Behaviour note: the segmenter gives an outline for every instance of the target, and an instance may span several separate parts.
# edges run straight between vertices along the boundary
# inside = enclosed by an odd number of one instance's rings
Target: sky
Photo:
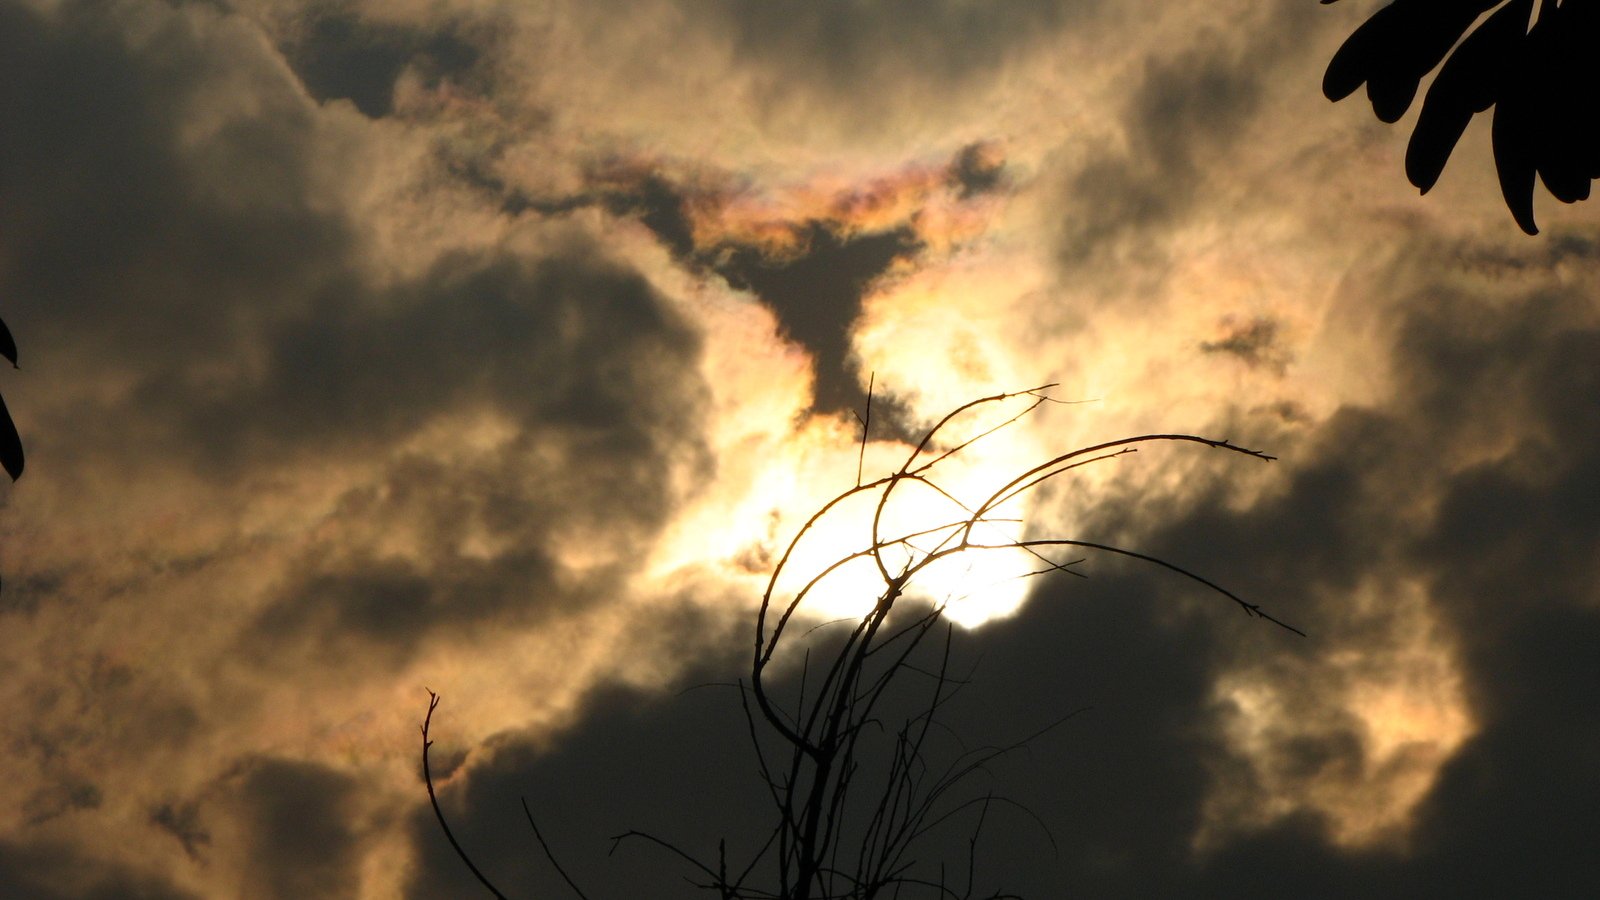
[[[1203,575],[1306,633],[1293,635],[1162,567],[1085,550],[1073,576],[1021,577],[1032,560],[1003,552],[930,574],[906,602],[945,603],[961,689],[934,754],[1038,736],[973,777],[972,791],[996,796],[973,852],[976,885],[1039,897],[1574,897],[1592,893],[1600,808],[1600,301],[1600,206],[1537,200],[1540,236],[1524,236],[1501,202],[1482,116],[1426,197],[1405,182],[1406,118],[1382,125],[1360,96],[1332,105],[1320,93],[1325,62],[1376,3],[822,0],[804,4],[704,0],[0,0],[0,309],[21,351],[0,385],[29,453],[26,475],[0,492],[0,703],[7,712],[0,766],[0,895],[36,898],[431,898],[481,895],[433,820],[417,759],[431,688],[434,774],[444,810],[481,869],[513,897],[569,897],[526,828],[524,797],[561,861],[593,897],[691,896],[680,860],[619,832],[649,830],[713,859],[720,834],[737,850],[770,819],[738,700],[765,576],[802,521],[834,494],[901,464],[913,439],[959,403],[1048,383],[1053,400],[950,460],[943,484],[965,503],[1053,455],[1134,434],[1191,433],[1267,452],[1272,462],[1193,444],[1155,445],[1067,473],[1007,507],[1002,538],[1059,536],[1131,548]],[[790,571],[816,570],[871,539],[858,509],[821,526]],[[863,612],[872,584],[841,575],[805,605],[804,624]],[[957,817],[919,861],[965,871],[971,820]],[[951,514],[926,492],[895,508],[906,528]],[[999,403],[955,426],[973,435],[1017,410]],[[793,652],[769,676],[792,689],[799,671]]]

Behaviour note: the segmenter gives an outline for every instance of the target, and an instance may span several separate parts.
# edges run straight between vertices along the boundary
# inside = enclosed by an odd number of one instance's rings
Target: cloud
[[[1576,890],[1597,792],[1582,753],[1594,626],[1596,251],[1592,210],[1556,210],[1538,243],[1508,230],[1493,182],[1447,181],[1421,199],[1371,173],[1402,170],[1381,128],[1318,101],[1319,62],[1346,30],[1337,8],[819,3],[796,9],[733,4],[258,4],[250,9],[137,1],[11,4],[0,16],[0,301],[25,355],[6,391],[30,451],[29,475],[3,495],[3,697],[17,724],[0,767],[19,800],[0,816],[0,891],[34,896],[451,895],[473,889],[437,833],[414,770],[424,685],[444,691],[435,756],[451,821],[507,888],[554,888],[514,800],[525,792],[563,861],[626,894],[672,868],[646,846],[606,858],[611,833],[645,826],[713,855],[718,833],[748,834],[761,804],[731,693],[679,688],[743,674],[752,585],[806,505],[906,452],[896,433],[973,396],[1059,380],[1058,404],[983,446],[987,466],[1139,431],[1196,430],[1279,454],[1276,464],[1156,450],[1078,471],[1029,510],[1032,528],[1127,543],[1215,578],[1312,635],[1280,634],[1167,573],[1092,558],[1087,582],[1052,582],[1015,616],[960,636],[955,664],[974,681],[949,712],[958,735],[1001,742],[1092,706],[984,776],[1043,820],[996,806],[979,847],[981,881],[1038,895],[1412,896],[1441,886],[1501,888],[1536,868],[1545,894]],[[861,451],[851,419],[867,372],[902,420]],[[960,828],[938,838],[927,858],[967,853]]]
[[[469,75],[480,54],[473,42],[448,31],[420,31],[361,19],[346,12],[326,11],[298,23],[300,30],[284,43],[287,58],[309,93],[318,100],[348,99],[369,118],[389,115],[393,110],[393,97],[397,82],[409,69],[425,89],[437,87],[440,82]]]
[[[1168,45],[1156,43],[1140,47],[1139,75],[1123,100],[1118,141],[1093,153],[1070,177],[1065,198],[1067,219],[1061,245],[1062,265],[1078,269],[1108,252],[1111,258],[1152,262],[1144,256],[1159,250],[1162,236],[1196,207],[1208,191],[1243,174],[1232,162],[1249,127],[1257,120],[1280,62],[1316,32],[1289,24],[1302,15],[1283,3],[1258,12],[1272,27],[1198,30],[1194,35]]]
[[[1189,490],[1167,493],[1136,477],[1078,523],[1083,537],[1116,539],[1217,578],[1310,632],[1305,640],[1241,616],[1226,600],[1161,571],[1093,557],[1086,582],[1063,578],[1040,589],[1023,614],[960,637],[954,670],[976,666],[948,721],[967,740],[999,742],[1082,706],[1093,707],[994,772],[987,786],[1020,800],[1052,830],[1055,850],[1030,817],[995,815],[979,848],[985,877],[1012,891],[1129,897],[1195,890],[1232,896],[1387,896],[1517,889],[1535,863],[1538,889],[1554,895],[1580,894],[1587,876],[1579,838],[1597,785],[1572,736],[1594,728],[1580,694],[1595,678],[1585,642],[1596,628],[1593,491],[1593,419],[1576,413],[1597,370],[1595,306],[1562,278],[1522,268],[1512,283],[1464,285],[1458,276],[1486,247],[1417,240],[1383,272],[1397,384],[1385,400],[1283,425],[1267,442],[1285,455],[1267,489],[1233,499],[1234,465],[1189,469]],[[717,828],[664,813],[670,792],[754,791],[754,776],[719,762],[720,787],[691,787],[677,779],[710,777],[696,759],[731,752],[745,739],[731,696],[714,719],[710,695],[694,701],[624,695],[594,702],[595,717],[554,741],[513,739],[447,791],[461,820],[476,823],[474,849],[527,891],[554,887],[556,876],[536,863],[518,865],[500,829],[516,827],[509,794],[528,791],[565,863],[598,883],[672,877],[670,857],[599,857],[603,835],[638,826],[710,853]],[[446,891],[460,871],[419,817],[416,839],[430,861],[415,892]],[[759,810],[744,810],[728,834],[759,829]],[[933,843],[926,854],[964,858],[964,846]],[[639,745],[652,748],[643,774],[626,754]]]
[[[1291,359],[1278,345],[1279,324],[1274,320],[1266,318],[1257,318],[1248,323],[1232,328],[1226,336],[1218,340],[1201,342],[1200,347],[1202,352],[1232,355],[1248,365],[1265,367],[1280,374],[1284,372]]]
[[[999,189],[1004,183],[1004,158],[998,147],[981,143],[974,143],[962,148],[955,161],[950,179],[960,186],[962,196],[967,197]]]
[[[9,844],[0,849],[0,871],[4,876],[7,889],[20,895],[46,900],[188,900],[199,895],[180,890],[156,875],[101,862],[60,846],[20,847]]]
[[[735,249],[722,267],[733,286],[752,289],[777,311],[787,335],[812,351],[817,376],[816,407],[831,412],[865,408],[858,368],[851,359],[849,332],[860,313],[862,297],[870,283],[895,262],[917,251],[915,232],[908,228],[844,238],[825,226],[814,222],[801,229],[804,255],[791,261],[765,261],[759,252]]]
[[[369,847],[343,821],[388,790],[369,777],[353,780],[316,747],[383,728],[359,724],[395,674],[448,646],[511,638],[536,622],[597,617],[632,594],[632,573],[674,511],[708,474],[701,336],[681,297],[670,297],[589,219],[414,241],[393,258],[365,215],[375,206],[401,217],[428,170],[380,191],[377,176],[406,151],[404,134],[387,144],[346,107],[316,105],[249,21],[214,9],[134,4],[107,15],[88,6],[6,10],[5,267],[8,295],[28,298],[12,320],[34,348],[25,430],[47,463],[10,497],[9,523],[52,524],[8,539],[6,613],[30,634],[7,649],[13,700],[27,724],[5,768],[24,799],[4,825],[38,840],[90,844],[118,832],[131,853],[180,854],[183,880],[226,887],[239,871],[261,896],[304,895],[311,883],[345,895]],[[67,878],[49,853],[9,869],[8,890]],[[273,752],[228,802],[211,786],[221,771]],[[282,715],[279,700],[335,684],[345,699]],[[330,857],[299,871],[280,862],[306,834]],[[639,672],[677,649],[640,644]],[[226,871],[196,873],[207,857]],[[538,703],[569,703],[551,690]]]
[[[731,641],[717,645],[691,633],[692,645],[703,649],[702,661],[684,675],[684,684],[700,686],[676,695],[604,687],[586,699],[585,727],[559,736],[506,734],[469,759],[470,771],[440,786],[442,803],[453,831],[483,870],[504,891],[532,896],[564,887],[559,875],[537,851],[519,800],[524,797],[562,865],[589,893],[616,892],[647,883],[665,899],[698,890],[665,872],[673,869],[670,855],[642,840],[628,841],[612,854],[610,837],[636,827],[703,852],[725,833],[730,839],[730,852],[742,852],[753,838],[765,797],[745,775],[755,775],[735,694],[726,676],[738,666]],[[442,836],[431,809],[417,807],[408,823],[418,862],[404,895],[420,898],[470,891],[475,882]]]
[[[795,10],[731,3],[717,4],[712,21],[732,35],[735,60],[748,65],[775,68],[807,87],[822,85],[841,94],[853,94],[865,82],[893,83],[911,80],[945,85],[983,76],[1012,59],[1037,49],[1040,38],[1095,12],[1098,4],[1076,0],[1025,0],[975,7],[960,2],[859,4],[846,2],[823,2]]]
[[[916,162],[889,170],[866,184],[842,184],[827,177],[759,192],[733,175],[685,160],[612,160],[591,172],[585,193],[533,202],[510,190],[508,210],[549,210],[599,206],[619,216],[636,218],[682,266],[701,277],[719,280],[734,290],[748,292],[776,315],[782,338],[801,345],[812,357],[814,410],[849,417],[866,408],[869,369],[854,338],[868,298],[962,250],[981,230],[986,208],[1004,188],[1005,151],[996,145],[973,143],[936,165]],[[891,433],[906,437],[905,412],[888,392],[875,395],[879,423]]]
[[[225,460],[339,445],[350,440],[384,442],[419,428],[440,410],[481,403],[524,427],[540,424],[552,430],[606,428],[632,406],[659,404],[654,421],[621,426],[610,444],[624,454],[670,438],[667,432],[692,413],[693,389],[686,395],[678,383],[693,376],[697,341],[642,277],[574,248],[564,260],[528,260],[515,254],[480,259],[446,258],[417,284],[366,297],[358,285],[329,285],[303,312],[256,337],[262,357],[254,370],[197,398],[178,380],[189,373],[168,370],[142,384],[131,399],[145,409],[170,403],[173,417],[188,417],[181,442]]]
[[[238,794],[247,821],[248,865],[252,871],[250,893],[262,896],[340,897],[353,895],[360,885],[359,837],[350,830],[355,787],[347,775],[315,765],[290,761],[260,760],[239,776]]]
[[[1395,347],[1402,370],[1393,400],[1379,407],[1343,411],[1313,429],[1281,491],[1238,512],[1210,494],[1188,513],[1132,506],[1128,513],[1159,524],[1140,541],[1168,558],[1210,547],[1242,570],[1233,586],[1263,599],[1312,632],[1311,646],[1236,648],[1212,664],[1221,684],[1220,757],[1244,763],[1211,774],[1209,792],[1241,796],[1241,833],[1221,839],[1192,874],[1219,888],[1252,877],[1267,896],[1314,870],[1332,876],[1330,896],[1354,886],[1402,895],[1421,886],[1497,884],[1509,890],[1526,871],[1526,857],[1487,854],[1487,843],[1511,821],[1538,823],[1529,841],[1561,843],[1574,814],[1567,797],[1586,796],[1593,779],[1554,752],[1533,765],[1525,749],[1587,727],[1576,708],[1557,699],[1582,678],[1587,657],[1543,628],[1579,635],[1593,628],[1592,561],[1580,551],[1595,523],[1572,499],[1591,496],[1588,421],[1565,408],[1573,388],[1592,380],[1593,302],[1534,277],[1510,291],[1442,288],[1451,278],[1435,273],[1408,285],[1405,271],[1392,271],[1395,293],[1434,295],[1435,304],[1398,307]],[[1407,804],[1397,832],[1375,831],[1377,850],[1339,851],[1358,834],[1337,799],[1342,794],[1381,819],[1384,802]],[[1576,891],[1583,875],[1560,849],[1536,851],[1547,891]],[[1457,250],[1417,244],[1410,251],[1434,262],[1451,259]],[[1267,847],[1293,863],[1254,874]],[[1497,772],[1495,781],[1465,778],[1473,770]],[[1426,788],[1405,787],[1421,765]],[[1230,733],[1227,717],[1241,715],[1243,731]],[[1365,796],[1387,782],[1389,798]],[[1329,794],[1317,785],[1329,780],[1341,786]],[[1268,810],[1266,826],[1248,822]]]

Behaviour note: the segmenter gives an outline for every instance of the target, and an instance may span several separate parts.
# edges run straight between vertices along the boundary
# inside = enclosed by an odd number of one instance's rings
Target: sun
[[[806,529],[793,546],[776,583],[776,596],[789,598],[815,579],[799,609],[813,618],[858,618],[870,611],[885,588],[885,571],[891,576],[914,570],[903,591],[906,597],[939,605],[948,619],[968,628],[1014,613],[1024,601],[1028,587],[1027,575],[1041,564],[1039,559],[1009,546],[1022,538],[1025,501],[1017,497],[988,512],[970,533],[972,543],[1007,549],[957,549],[975,509],[991,490],[978,465],[944,473],[938,490],[910,480],[894,486],[885,499],[883,489],[867,490],[844,499]],[[863,554],[876,542],[881,547],[876,558]]]
[[[948,434],[916,456],[911,469],[939,459],[921,478],[905,478],[891,487],[882,479],[906,467],[916,448],[895,439],[861,443],[848,422],[815,416],[786,437],[731,456],[720,473],[719,490],[712,491],[663,538],[651,571],[655,578],[668,578],[684,572],[715,573],[754,603],[777,569],[773,600],[785,604],[804,589],[798,615],[818,621],[860,617],[872,609],[885,588],[884,575],[915,569],[902,594],[940,606],[948,619],[968,629],[1015,613],[1024,603],[1034,573],[1051,566],[1046,559],[1011,545],[1021,540],[1032,497],[1025,492],[991,505],[974,521],[974,512],[1028,462],[1037,462],[1037,451],[1025,427],[993,428],[1022,406],[1015,404],[952,423]],[[862,554],[875,544],[881,545],[876,559]],[[964,535],[969,546],[954,553]],[[960,452],[938,458],[960,444]]]

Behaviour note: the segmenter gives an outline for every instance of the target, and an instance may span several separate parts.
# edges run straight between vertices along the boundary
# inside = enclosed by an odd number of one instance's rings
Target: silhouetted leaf
[[[1406,169],[1409,180],[1425,194],[1435,184],[1456,144],[1474,115],[1487,110],[1497,101],[1501,87],[1500,68],[1516,52],[1532,10],[1532,0],[1514,0],[1497,11],[1466,39],[1445,64],[1428,91],[1407,151]]]
[[[1523,104],[1517,102],[1518,96],[1514,94],[1497,103],[1492,129],[1492,143],[1499,181],[1507,207],[1520,227],[1530,235],[1538,233],[1533,213],[1532,198],[1536,169],[1529,145],[1521,134],[1530,125]]]
[[[1529,235],[1538,233],[1533,211],[1533,191],[1537,169],[1537,152],[1540,123],[1537,114],[1541,85],[1537,70],[1538,55],[1534,43],[1534,35],[1531,31],[1517,44],[1517,52],[1505,60],[1505,87],[1497,101],[1491,134],[1493,151],[1503,197],[1517,224]],[[1544,13],[1552,4],[1546,0],[1541,5],[1541,22],[1535,26],[1535,31],[1547,30],[1550,24]]]
[[[1542,180],[1552,195],[1569,204],[1590,197],[1590,180],[1600,176],[1600,140],[1591,114],[1600,107],[1600,60],[1593,40],[1600,35],[1600,7],[1590,2],[1565,4],[1546,17],[1542,11],[1540,24],[1530,36],[1535,48],[1545,90],[1539,91],[1540,105],[1538,116],[1541,129],[1537,166]]]
[[[1480,14],[1501,0],[1468,0],[1442,3],[1437,0],[1399,0],[1378,11],[1352,34],[1334,55],[1324,76],[1323,93],[1333,100],[1343,99],[1364,83],[1375,112],[1384,122],[1396,122],[1408,109],[1422,77],[1435,68]]]
[[[0,355],[12,363],[14,367],[18,367],[18,356],[16,344],[9,330],[4,321],[0,319]]]
[[[2,397],[0,397],[0,464],[15,482],[21,476],[24,466],[23,447],[9,412],[5,405]]]

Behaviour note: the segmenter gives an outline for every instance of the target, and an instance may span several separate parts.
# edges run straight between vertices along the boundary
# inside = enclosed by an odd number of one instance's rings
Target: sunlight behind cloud
[[[1120,5],[1081,0],[747,3],[410,0],[0,3],[0,304],[26,358],[2,385],[29,455],[28,476],[0,494],[0,659],[15,736],[0,773],[16,801],[0,812],[0,896],[457,896],[415,776],[423,687],[448,696],[437,724],[443,783],[464,824],[492,811],[465,798],[500,776],[539,776],[550,748],[619,727],[605,713],[619,686],[655,705],[690,678],[735,678],[769,574],[811,513],[842,491],[899,469],[914,435],[959,403],[1048,381],[1060,401],[939,463],[940,493],[901,483],[884,512],[885,537],[927,532],[883,553],[892,573],[1018,471],[1073,448],[1144,433],[1193,432],[1278,455],[1270,467],[1183,445],[1077,471],[992,510],[978,539],[1003,546],[1023,534],[1106,541],[1180,564],[1305,629],[1306,641],[1240,622],[1174,574],[1089,560],[1094,580],[1027,576],[1046,564],[1018,550],[970,551],[923,570],[906,592],[968,628],[1012,614],[1036,588],[1029,618],[971,636],[1001,659],[980,681],[1020,670],[1130,717],[1086,728],[1038,796],[1073,889],[1043,865],[1029,896],[1145,896],[1154,878],[1226,889],[1226,866],[1193,869],[1183,852],[1198,827],[1214,862],[1277,840],[1304,859],[1404,886],[1485,866],[1558,871],[1599,790],[1572,736],[1592,731],[1596,430],[1598,205],[1539,211],[1547,237],[1527,240],[1505,216],[1481,117],[1439,187],[1420,198],[1403,179],[1404,138],[1319,94],[1323,67],[1363,11],[1284,2]],[[800,542],[779,594],[871,542],[872,497],[837,508]],[[881,572],[865,559],[830,576],[804,605],[806,623],[864,613],[883,590]],[[509,793],[512,827],[474,845],[502,871],[522,871],[527,838]],[[1369,850],[1409,842],[1425,866],[1378,870]],[[938,453],[1018,410],[996,405],[947,434]],[[585,798],[631,827],[623,791]],[[859,424],[870,378],[878,406],[863,453]],[[986,731],[1032,727],[998,703]],[[1475,848],[1522,839],[1504,864]],[[294,891],[294,872],[328,875]]]
[[[863,448],[851,426],[833,417],[811,416],[791,436],[772,435],[747,469],[740,492],[714,494],[685,514],[664,541],[650,570],[655,580],[687,568],[709,569],[740,584],[753,606],[789,544],[810,516],[855,484],[859,463],[862,482],[870,483],[904,466],[913,448],[896,441],[869,441]],[[929,554],[951,547],[972,510],[1026,465],[1040,461],[1025,423],[1020,421],[987,436],[942,461],[930,472],[940,489],[912,481],[897,485],[879,511],[881,490],[865,491],[841,502],[815,523],[794,547],[777,585],[776,595],[788,598],[833,565],[871,547],[875,515],[880,542],[906,541],[883,549],[882,563],[892,576]],[[971,549],[930,563],[908,586],[907,595],[942,605],[952,620],[969,628],[1016,611],[1027,593],[1029,572],[1048,565],[1022,549]],[[808,594],[802,608],[807,616],[822,619],[862,616],[884,591],[877,563],[864,556],[834,568]],[[972,544],[1003,545],[1019,539],[1030,503],[1025,493],[989,509],[969,540]],[[917,461],[916,466],[1022,411],[1024,396],[1002,405],[1003,413],[981,410],[979,415],[959,419]]]
[[[1394,585],[1366,585],[1353,606],[1360,615],[1381,607],[1394,616],[1385,623],[1388,633],[1358,645],[1334,649],[1301,682],[1287,673],[1237,672],[1221,676],[1214,690],[1223,709],[1223,735],[1250,775],[1219,778],[1207,805],[1207,820],[1195,842],[1204,849],[1231,832],[1258,830],[1295,813],[1311,812],[1323,817],[1331,840],[1342,846],[1405,845],[1414,809],[1433,786],[1445,764],[1478,728],[1466,704],[1458,662],[1450,643],[1440,635],[1424,587],[1411,582]],[[1303,748],[1317,741],[1348,740],[1356,749],[1348,758],[1308,759]]]

